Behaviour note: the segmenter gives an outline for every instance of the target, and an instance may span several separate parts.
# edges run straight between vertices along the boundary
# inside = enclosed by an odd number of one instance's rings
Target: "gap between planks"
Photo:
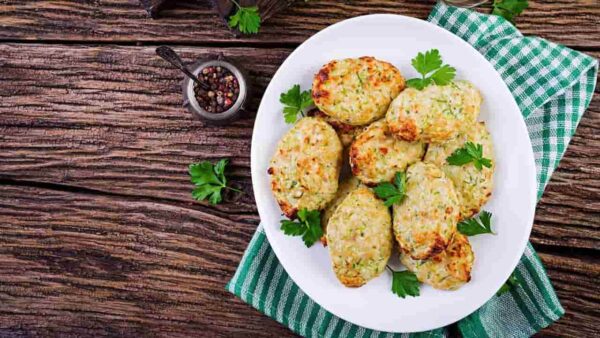
[[[198,212],[225,219],[235,222],[240,222],[241,220],[237,218],[232,219],[227,215],[231,215],[231,211],[222,211],[204,204],[193,201],[191,197],[189,204],[180,200],[162,197],[143,196],[119,193],[67,184],[55,183],[7,178],[0,177],[0,186],[5,186],[22,187],[68,193],[105,197],[113,197],[133,202],[138,202],[153,203],[162,206],[179,208],[191,212]],[[549,244],[539,243],[534,244],[537,253],[547,254],[569,258],[576,258],[594,264],[594,261],[597,256],[597,250],[583,247],[563,247]],[[260,220],[257,214],[252,212],[243,212],[237,211],[235,216],[245,216],[249,218],[244,223],[252,224],[257,226]]]
[[[214,207],[194,201],[191,196],[192,186],[190,182],[190,202],[184,202],[180,200],[165,197],[160,197],[144,196],[120,193],[60,183],[56,183],[27,180],[22,180],[2,177],[0,173],[0,187],[4,186],[23,187],[46,190],[76,194],[119,198],[133,202],[141,202],[152,203],[168,207],[173,207],[183,209],[192,212],[198,212],[237,222],[247,223],[255,225],[258,225],[258,216],[253,212],[235,211],[236,216],[248,217],[245,221],[238,218],[231,219],[228,215],[232,215],[232,211],[220,210]]]

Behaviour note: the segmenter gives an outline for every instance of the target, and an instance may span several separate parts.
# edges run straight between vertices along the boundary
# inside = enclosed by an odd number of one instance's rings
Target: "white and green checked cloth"
[[[472,45],[487,58],[501,75],[514,96],[523,114],[534,150],[538,183],[538,199],[542,194],[549,178],[558,164],[593,94],[598,66],[595,58],[536,37],[525,37],[513,26],[502,18],[439,4],[433,10],[428,20],[454,33]],[[232,280],[227,284],[226,288],[252,306],[303,336],[318,337],[383,337],[404,336],[443,337],[448,335],[445,328],[414,334],[394,334],[370,330],[347,322],[326,311],[301,291],[289,277],[277,260],[266,239],[263,229],[259,226]],[[479,309],[456,324],[464,337],[524,337],[532,335],[561,317],[564,311],[537,255],[529,243],[515,273],[521,284],[500,296],[495,296]]]

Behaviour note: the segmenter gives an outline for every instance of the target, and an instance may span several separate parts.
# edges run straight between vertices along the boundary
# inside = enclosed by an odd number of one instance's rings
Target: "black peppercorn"
[[[238,79],[227,68],[219,66],[215,67],[210,66],[202,69],[200,73],[203,75],[198,77],[210,86],[211,90],[207,91],[200,88],[196,83],[194,86],[194,92],[197,100],[200,105],[205,111],[213,113],[222,113],[231,107],[237,99],[239,94],[239,86]]]

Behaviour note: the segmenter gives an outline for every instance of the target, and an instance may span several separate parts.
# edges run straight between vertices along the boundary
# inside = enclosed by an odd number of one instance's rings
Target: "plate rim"
[[[481,59],[488,64],[501,84],[502,89],[509,94],[511,107],[522,113],[513,95],[504,80],[493,65],[476,49],[463,39],[447,30],[428,21],[398,14],[384,13],[379,14],[367,14],[346,19],[325,27],[308,38],[286,57],[272,77],[261,98],[253,126],[253,130],[251,146],[251,176],[254,195],[260,219],[263,219],[264,209],[256,196],[256,191],[262,191],[256,178],[261,174],[257,167],[256,160],[258,150],[257,141],[257,125],[262,108],[265,95],[270,92],[275,79],[279,77],[281,69],[291,60],[294,55],[307,48],[307,43],[321,34],[337,27],[365,20],[370,20],[380,18],[390,18],[411,21],[426,25],[438,33],[447,36],[454,41],[475,52],[476,57]],[[290,272],[281,261],[279,253],[283,248],[276,241],[272,241],[274,235],[270,233],[269,227],[263,227],[265,234],[270,245],[279,262],[297,287],[301,290],[319,306],[339,318],[348,322],[368,329],[396,333],[406,333],[421,332],[441,328],[466,318],[490,300],[496,294],[495,287],[489,296],[483,297],[483,301],[478,302],[471,312],[455,320],[447,321],[440,325],[411,331],[388,328],[384,329],[372,326],[366,322],[351,320],[325,305],[320,304],[314,294],[303,289],[298,281],[298,277],[295,272]],[[533,226],[537,201],[537,175],[533,150],[524,117],[518,122],[527,134],[526,140],[527,146],[525,150],[529,159],[527,167],[530,169],[529,176],[533,178],[534,182],[529,198],[533,207],[527,221],[528,226],[526,230],[527,234],[516,249],[520,254],[510,262],[513,269],[503,279],[507,279],[518,264],[525,251]]]

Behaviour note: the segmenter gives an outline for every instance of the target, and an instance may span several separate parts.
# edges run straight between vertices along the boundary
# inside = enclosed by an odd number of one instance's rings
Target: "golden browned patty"
[[[321,223],[323,230],[323,236],[321,239],[322,245],[327,245],[326,236],[328,223],[334,212],[348,194],[360,186],[360,181],[355,177],[350,177],[340,182],[338,190],[334,198],[325,208],[321,214]]]
[[[389,107],[386,117],[391,133],[399,139],[407,141],[416,141],[420,140],[430,143],[440,143],[457,136],[460,131],[474,124],[479,114],[481,102],[481,96],[478,90],[470,83],[466,81],[457,81],[443,86],[431,85],[421,90],[408,88],[398,95]]]
[[[331,126],[319,118],[306,117],[299,120],[283,137],[279,142],[276,150],[272,158],[268,172],[271,176],[271,188],[284,214],[290,218],[294,218],[298,210],[305,208],[309,210],[319,210],[323,208],[333,199],[338,188],[338,181],[342,158],[342,148],[339,138]]]
[[[352,173],[356,176],[364,183],[368,185],[374,185],[381,182],[392,180],[396,172],[405,170],[407,166],[421,160],[425,152],[425,144],[421,142],[408,142],[399,140],[389,134],[385,120],[383,119],[370,124],[362,133],[360,133],[350,147],[349,157]]]
[[[317,107],[326,114],[343,123],[354,125],[364,125],[383,117],[390,103],[405,86],[405,81],[398,69],[389,63],[370,57],[363,57],[331,61],[322,67],[316,75],[313,82],[312,93],[313,99]]]
[[[491,195],[493,187],[493,176],[495,165],[493,146],[491,137],[485,126],[484,122],[479,122],[462,132],[456,137],[444,143],[440,144],[430,145],[426,153],[425,161],[438,165],[450,179],[454,184],[460,204],[460,211],[461,219],[469,218],[478,213],[483,205],[488,201]],[[451,165],[447,163],[447,158],[456,150],[463,147],[467,141],[482,145],[483,151],[483,157],[492,160],[492,168],[483,167],[480,171],[471,163],[460,166]]]
[[[377,199],[371,190],[363,185],[353,190],[349,194],[335,210],[329,221],[327,231],[327,241],[334,272],[339,280],[347,287],[359,287],[382,273],[391,254],[393,243],[391,225],[391,216],[389,210],[381,200]]]
[[[318,117],[323,119],[332,126],[338,135],[343,146],[346,147],[350,145],[354,139],[357,134],[364,128],[360,126],[355,126],[344,123],[332,117],[327,115],[321,111],[317,108],[311,110],[306,114],[309,116]]]
[[[474,254],[467,237],[457,232],[446,250],[435,256],[427,260],[415,260],[405,253],[401,253],[400,260],[408,269],[416,274],[417,278],[420,282],[428,284],[437,289],[450,290],[455,290],[471,280],[471,272],[474,260]]]
[[[426,259],[442,252],[447,246],[455,232],[459,216],[459,202],[452,181],[445,175],[443,171],[433,164],[419,162],[407,168],[407,176],[406,197],[401,203],[393,205],[393,215],[394,233],[402,251],[414,259]]]

